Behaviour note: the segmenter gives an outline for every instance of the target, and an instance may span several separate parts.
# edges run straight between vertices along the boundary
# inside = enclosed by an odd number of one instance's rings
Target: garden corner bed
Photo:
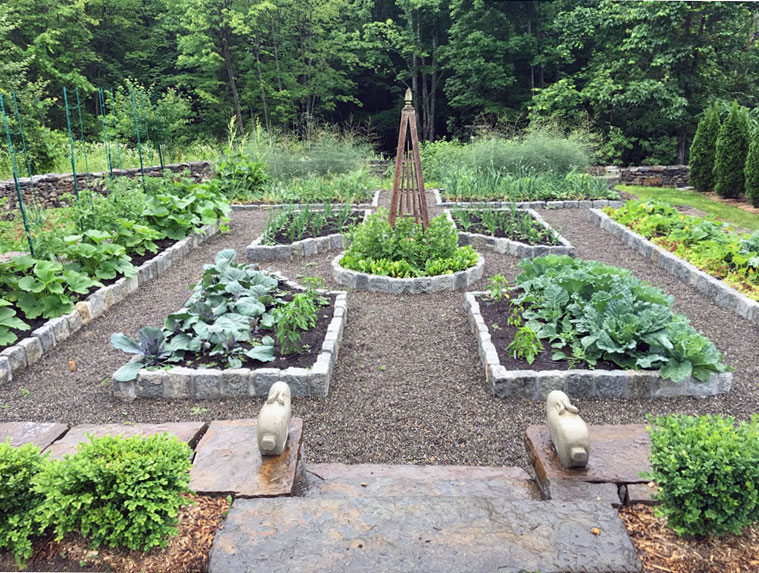
[[[489,250],[522,258],[532,258],[550,254],[571,255],[575,249],[567,240],[558,233],[533,209],[502,208],[498,209],[484,208],[486,209],[457,209],[452,211],[446,210],[446,214],[452,219],[458,230],[459,246],[469,245],[478,250]],[[463,225],[461,221],[464,216],[468,219]]]
[[[593,369],[539,370],[531,368],[525,361],[523,369],[509,370],[502,364],[498,350],[493,343],[491,331],[481,312],[480,299],[489,293],[483,292],[465,292],[465,306],[471,327],[477,339],[478,350],[485,372],[486,385],[491,394],[500,397],[510,397],[543,400],[552,390],[561,390],[571,397],[584,398],[616,398],[627,399],[658,398],[680,396],[706,396],[728,393],[732,382],[732,372],[713,373],[707,383],[691,377],[681,382],[666,380],[656,371],[613,369],[615,370]]]
[[[506,208],[513,205],[521,209],[525,208],[534,209],[561,209],[596,208],[611,207],[615,208],[623,205],[624,201],[613,199],[559,200],[525,201],[511,201],[507,200],[497,201],[493,201],[472,199],[456,201],[444,200],[439,189],[432,189],[437,207],[450,208],[481,208],[485,207],[494,208]]]

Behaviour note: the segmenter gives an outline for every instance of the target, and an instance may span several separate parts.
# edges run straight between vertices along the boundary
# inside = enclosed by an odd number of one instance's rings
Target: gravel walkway
[[[295,399],[292,413],[305,419],[305,445],[308,462],[516,465],[529,468],[523,445],[523,431],[528,424],[544,424],[544,404],[521,400],[497,400],[486,393],[475,341],[468,327],[461,292],[397,297],[364,292],[350,294],[344,340],[328,399]],[[241,211],[232,213],[232,232],[212,239],[173,268],[171,273],[149,284],[53,350],[50,354],[0,389],[0,421],[56,421],[68,423],[155,422],[244,418],[255,416],[262,400],[178,402],[139,400],[129,404],[112,399],[109,375],[125,362],[126,356],[110,347],[109,335],[120,330],[134,336],[142,325],[160,325],[165,315],[181,307],[189,294],[188,287],[219,249],[235,248],[243,259],[244,248],[261,232],[268,216],[267,212]],[[630,268],[638,277],[650,281],[676,296],[676,307],[715,342],[736,369],[733,390],[728,396],[707,399],[687,398],[650,401],[576,400],[588,423],[642,423],[649,412],[730,413],[742,419],[759,410],[759,329],[710,303],[696,291],[661,271],[591,223],[586,210],[541,211],[542,215],[577,248],[577,255]],[[333,287],[329,266],[332,253],[301,261],[271,265],[289,276],[321,276]],[[518,272],[517,260],[506,255],[486,254],[486,278],[500,272],[512,280]],[[440,213],[429,195],[431,215]],[[71,372],[68,363],[74,359],[78,370]],[[387,204],[390,193],[383,193],[381,203]],[[485,278],[471,290],[483,289]]]

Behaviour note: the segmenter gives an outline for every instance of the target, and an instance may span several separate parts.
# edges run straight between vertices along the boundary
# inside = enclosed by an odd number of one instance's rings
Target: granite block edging
[[[481,314],[477,296],[487,295],[484,291],[464,293],[464,303],[471,327],[477,339],[478,352],[485,370],[486,384],[490,393],[498,397],[510,397],[543,400],[552,390],[563,390],[569,397],[586,398],[612,398],[623,399],[662,398],[682,396],[712,396],[729,392],[732,382],[732,372],[713,373],[708,382],[702,382],[692,377],[678,383],[662,378],[657,371],[615,370],[586,370],[572,369],[564,371],[507,370],[500,362],[488,328]]]
[[[541,225],[548,230],[555,233],[560,245],[531,245],[506,238],[499,238],[481,234],[462,231],[458,231],[459,241],[459,246],[470,245],[477,250],[487,250],[502,254],[507,254],[521,258],[535,258],[551,254],[560,255],[572,255],[574,251],[573,245],[550,226],[535,210],[528,208],[523,208],[518,211],[527,213]],[[450,214],[450,210],[446,209],[446,213]],[[509,209],[497,209],[507,211]]]
[[[326,397],[342,339],[347,310],[347,293],[343,291],[318,291],[335,295],[334,312],[326,332],[322,347],[313,365],[308,368],[291,367],[283,369],[270,367],[229,369],[173,367],[166,370],[156,370],[140,369],[135,380],[124,382],[113,380],[115,397],[127,401],[140,398],[175,399],[210,399],[252,397],[266,397],[272,384],[280,380],[288,383],[293,397]],[[306,290],[303,286],[287,279],[278,273],[271,273],[296,290]],[[134,356],[131,361],[139,360],[140,356]]]
[[[478,260],[474,266],[454,273],[423,277],[407,278],[393,278],[388,276],[376,275],[347,269],[338,264],[344,253],[340,253],[332,260],[331,265],[333,277],[338,284],[357,291],[368,291],[392,294],[426,294],[439,292],[459,290],[466,288],[482,278],[484,267],[484,257],[477,252]]]
[[[266,245],[261,244],[264,238],[263,234],[256,238],[254,242],[246,247],[246,255],[248,260],[252,262],[264,262],[278,260],[291,260],[295,258],[301,258],[324,253],[344,250],[350,243],[347,237],[344,237],[342,233],[334,233],[326,236],[303,239],[290,244]],[[364,210],[364,223],[372,211],[368,209]]]
[[[233,210],[265,210],[278,209],[290,207],[295,208],[322,208],[326,203],[303,203],[305,204],[293,203],[263,204],[233,204],[231,206]],[[378,207],[380,194],[382,190],[375,190],[371,203],[365,203],[351,204],[355,209],[375,209]],[[333,208],[341,208],[347,205],[344,203],[332,203]]]
[[[609,206],[619,209],[625,202],[621,200],[596,199],[576,200],[540,201],[520,201],[516,202],[504,201],[462,201],[458,202],[444,201],[438,189],[432,189],[435,199],[436,205],[440,207],[447,208],[507,208],[514,204],[517,208],[524,209],[553,209],[576,208],[600,208]]]
[[[94,319],[105,313],[109,308],[125,299],[142,285],[165,273],[174,263],[182,259],[191,251],[219,232],[219,222],[200,228],[136,268],[136,274],[133,278],[122,277],[112,284],[98,289],[76,304],[74,310],[63,316],[49,320],[40,327],[32,331],[31,335],[4,349],[0,354],[0,384],[11,381],[14,374],[35,363],[53,348],[64,341]]]
[[[683,282],[692,286],[700,292],[715,301],[717,305],[733,312],[759,326],[759,302],[752,299],[729,286],[723,282],[636,233],[624,225],[620,224],[604,213],[596,209],[590,211],[592,221],[663,270],[675,276]]]

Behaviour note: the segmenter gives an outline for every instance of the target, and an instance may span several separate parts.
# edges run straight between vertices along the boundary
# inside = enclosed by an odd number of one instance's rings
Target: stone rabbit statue
[[[288,384],[280,381],[273,384],[269,391],[267,399],[260,411],[257,421],[257,437],[258,445],[261,455],[274,456],[282,454],[286,445],[291,415],[291,393]]]
[[[546,410],[550,435],[562,466],[567,467],[585,467],[588,462],[590,451],[590,442],[588,429],[586,424],[578,414],[578,409],[570,403],[568,396],[564,392],[556,390],[549,393],[546,402]]]

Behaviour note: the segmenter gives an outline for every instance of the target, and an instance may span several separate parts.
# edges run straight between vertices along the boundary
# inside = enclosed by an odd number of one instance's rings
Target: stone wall
[[[61,196],[68,193],[74,194],[74,179],[72,174],[45,174],[33,176],[32,182],[37,199],[41,207],[45,208],[61,206]],[[212,174],[212,163],[208,161],[200,161],[167,165],[164,168],[176,173],[188,170],[192,179],[199,182],[208,179]],[[18,210],[18,203],[14,180],[0,181],[0,213]],[[29,178],[21,178],[20,182],[25,204],[30,207],[33,200]],[[103,187],[103,181],[109,173],[97,172],[90,174],[90,179],[97,190],[101,191]],[[114,169],[113,176],[140,177],[140,168]],[[79,189],[87,189],[88,178],[86,173],[78,173],[77,178]],[[160,166],[145,167],[145,176],[161,176],[161,170]]]
[[[688,186],[689,166],[685,165],[676,165],[664,166],[659,165],[655,166],[607,167],[606,168],[606,174],[618,177],[620,183],[653,187],[684,187]]]

